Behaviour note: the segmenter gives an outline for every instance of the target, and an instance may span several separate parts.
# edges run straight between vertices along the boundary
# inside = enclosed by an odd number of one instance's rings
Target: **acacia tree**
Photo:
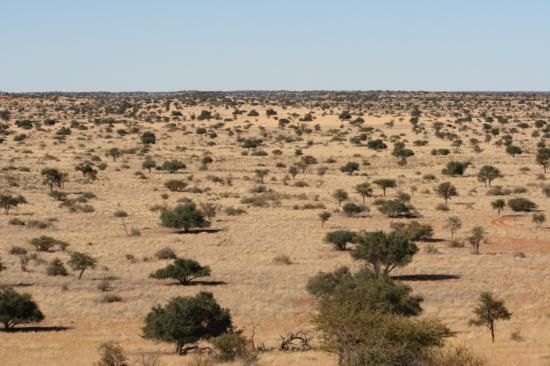
[[[164,307],[160,305],[155,306],[146,317],[143,329],[143,338],[175,343],[175,353],[179,355],[186,354],[189,350],[198,348],[196,343],[202,340],[218,336],[232,330],[232,322],[229,310],[219,306],[212,293],[200,291],[196,296],[176,297],[171,299]]]
[[[21,204],[26,204],[27,202],[25,198],[21,195],[15,196],[2,194],[1,196],[0,194],[0,207],[4,209],[5,214],[8,215],[11,208],[15,207]]]
[[[116,218],[120,218],[122,223],[123,228],[127,236],[128,235],[129,235],[127,228],[126,222],[125,220],[128,216],[127,212],[123,210],[119,210],[115,211],[113,216]]]
[[[83,175],[84,176],[89,178],[93,181],[97,179],[97,174],[98,172],[91,163],[87,162],[83,162],[83,163],[78,164],[75,168],[76,171],[80,171]]]
[[[209,222],[204,218],[204,214],[199,210],[194,202],[189,202],[177,205],[174,209],[162,209],[160,215],[161,225],[165,227],[179,229],[183,229],[186,233],[192,228],[196,227],[200,228],[209,226]]]
[[[480,253],[479,249],[481,242],[485,239],[486,235],[485,229],[484,228],[480,226],[476,226],[471,230],[471,234],[468,238],[469,243],[470,242],[472,249],[471,248],[472,254],[479,255]]]
[[[175,174],[178,170],[182,169],[186,169],[186,165],[182,162],[178,160],[168,160],[170,161],[165,161],[162,165],[162,169],[167,171],[171,174]]]
[[[308,166],[313,165],[318,163],[317,159],[314,156],[310,155],[304,155],[306,156],[302,156],[301,161],[302,167],[302,171],[304,174]]]
[[[165,268],[157,270],[149,276],[153,278],[160,279],[173,278],[180,282],[181,285],[189,285],[191,281],[197,278],[210,276],[211,272],[210,267],[200,265],[197,261],[190,259],[179,258],[175,259],[173,264],[168,264]]]
[[[54,185],[58,187],[58,188],[62,188],[66,175],[58,170],[53,168],[46,168],[42,169],[41,174],[43,178],[43,184],[48,185],[50,188],[50,192],[54,191],[52,190]]]
[[[347,267],[342,267],[333,272],[318,274],[308,282],[307,291],[317,298],[317,311],[313,320],[321,334],[321,345],[324,350],[336,354],[339,359],[339,365],[345,366],[366,365],[409,365],[416,364],[430,353],[431,348],[443,346],[445,338],[451,335],[449,329],[436,319],[413,319],[423,311],[420,305],[422,298],[413,294],[410,287],[383,277],[377,277],[371,271],[364,269],[353,275]]]
[[[478,303],[474,311],[475,318],[469,321],[469,325],[480,326],[485,326],[490,330],[492,342],[495,340],[495,322],[498,320],[509,320],[512,315],[505,306],[503,301],[495,299],[493,294],[489,292],[483,292],[480,296]]]
[[[544,223],[546,219],[544,213],[534,213],[532,217],[532,221],[536,223],[539,227],[540,229],[543,223]]]
[[[462,223],[461,219],[457,216],[452,216],[447,219],[446,226],[451,232],[451,241],[452,239],[453,241],[455,232],[458,230],[462,227]]]
[[[405,144],[402,142],[397,142],[394,144],[394,148],[392,152],[392,155],[400,159],[399,164],[402,165],[406,165],[407,161],[407,158],[414,156],[414,152],[410,149],[405,148]]]
[[[38,322],[43,321],[44,317],[37,304],[32,299],[31,294],[19,294],[11,288],[5,288],[0,291],[0,321],[6,330],[13,328],[18,324],[27,323]]]
[[[115,147],[110,149],[106,152],[106,156],[110,156],[113,160],[114,161],[122,155],[122,153],[120,149]]]
[[[255,172],[256,176],[260,179],[261,184],[264,184],[264,178],[269,174],[269,170],[267,169],[256,169]]]
[[[506,147],[506,153],[507,153],[513,157],[515,157],[515,155],[518,155],[522,153],[522,149],[519,147],[514,145],[510,145]]]
[[[156,137],[154,133],[149,131],[147,131],[142,134],[141,139],[142,143],[147,146],[148,145],[157,143],[156,142]]]
[[[506,204],[505,200],[501,199],[498,199],[492,202],[491,203],[492,208],[497,210],[497,215],[500,215],[502,208],[503,210]]]
[[[336,250],[345,251],[347,243],[353,242],[356,234],[354,232],[347,230],[338,230],[327,233],[324,239],[325,242],[333,244]]]
[[[81,279],[86,269],[90,268],[94,269],[98,261],[92,257],[87,254],[78,252],[73,252],[68,262],[71,268],[75,271],[79,271],[78,279]]]
[[[373,192],[372,187],[371,189],[370,183],[366,182],[359,184],[355,186],[355,191],[361,196],[363,200],[363,204],[365,204],[365,198],[367,197],[371,197]]]
[[[340,207],[342,203],[342,202],[348,198],[348,193],[342,189],[338,189],[333,193],[332,197],[336,199],[339,205]]]
[[[538,150],[536,157],[536,163],[542,166],[545,174],[550,163],[550,148],[543,147]]]
[[[449,182],[443,182],[437,186],[435,190],[438,195],[445,200],[445,204],[447,205],[448,201],[451,197],[458,196],[458,193],[455,186]]]
[[[479,171],[477,176],[479,181],[484,183],[486,187],[488,183],[488,185],[491,186],[491,182],[495,179],[500,178],[503,176],[500,171],[500,170],[494,167],[489,165],[485,165]]]
[[[379,179],[374,181],[374,184],[378,185],[383,191],[383,195],[385,198],[386,194],[386,189],[388,188],[392,188],[396,187],[396,181],[393,179]]]
[[[319,213],[319,217],[321,221],[321,225],[322,229],[324,227],[324,223],[328,221],[332,215],[331,214],[331,213],[327,211],[322,211],[324,212]]]
[[[398,267],[402,267],[411,262],[413,256],[417,253],[418,247],[403,234],[399,232],[386,233],[382,231],[364,232],[356,235],[353,241],[357,244],[351,254],[354,259],[366,261],[372,268],[376,276],[386,276],[393,270]]]
[[[151,159],[147,159],[143,161],[142,166],[143,169],[147,169],[150,175],[152,173],[152,169],[156,167],[157,165],[155,161]]]

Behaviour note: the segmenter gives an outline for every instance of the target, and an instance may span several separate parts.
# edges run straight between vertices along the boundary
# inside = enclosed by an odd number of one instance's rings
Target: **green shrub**
[[[68,273],[63,263],[60,259],[56,258],[54,258],[49,264],[46,270],[47,275],[50,276],[66,276],[69,274]]]
[[[155,255],[156,258],[161,260],[172,259],[176,259],[177,257],[174,251],[169,247],[164,247],[156,252]]]
[[[199,292],[196,296],[177,297],[173,298],[164,306],[156,305],[146,317],[143,329],[143,334],[144,338],[173,343],[177,354],[186,354],[189,348],[198,341],[218,336],[227,332],[232,329],[232,322],[229,310],[220,307],[217,303],[212,294],[207,292]]]
[[[535,210],[538,206],[533,202],[525,198],[513,198],[509,200],[508,200],[507,204],[513,211],[518,212],[527,212]]]

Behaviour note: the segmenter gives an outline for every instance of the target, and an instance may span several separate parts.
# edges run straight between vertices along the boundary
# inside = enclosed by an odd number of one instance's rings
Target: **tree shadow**
[[[176,231],[177,234],[191,234],[210,233],[215,233],[223,231],[223,229],[204,228],[202,229],[195,229],[187,231],[181,230]]]
[[[429,239],[425,239],[417,240],[417,242],[422,243],[437,243],[446,241],[444,239],[436,238],[427,238]]]
[[[18,327],[7,329],[0,329],[0,332],[9,333],[30,333],[37,332],[35,333],[46,332],[56,332],[69,330],[74,328],[70,327],[60,326],[30,326],[28,327]]]
[[[391,278],[395,280],[408,281],[434,281],[453,280],[460,279],[460,276],[456,275],[446,274],[414,274],[410,275],[399,275],[391,276]]]
[[[194,280],[189,283],[190,284],[183,285],[179,282],[175,282],[167,283],[166,286],[182,286],[186,287],[199,286],[216,286],[225,285],[228,283],[224,281],[208,281],[198,280]]]

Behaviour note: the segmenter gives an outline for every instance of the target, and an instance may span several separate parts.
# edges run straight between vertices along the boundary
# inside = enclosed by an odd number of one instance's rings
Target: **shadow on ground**
[[[411,275],[398,275],[390,277],[395,280],[408,281],[436,281],[451,280],[455,280],[461,277],[457,275],[445,274],[413,274]]]
[[[7,329],[0,329],[0,332],[9,333],[30,333],[37,332],[35,333],[44,332],[56,332],[69,330],[74,328],[70,327],[58,326],[30,326],[28,327],[18,327]]]

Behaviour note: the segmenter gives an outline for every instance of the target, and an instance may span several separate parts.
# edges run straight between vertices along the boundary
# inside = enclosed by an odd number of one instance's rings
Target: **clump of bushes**
[[[509,200],[508,200],[507,204],[513,211],[518,212],[529,212],[535,210],[538,206],[533,202],[525,198],[513,198]]]

